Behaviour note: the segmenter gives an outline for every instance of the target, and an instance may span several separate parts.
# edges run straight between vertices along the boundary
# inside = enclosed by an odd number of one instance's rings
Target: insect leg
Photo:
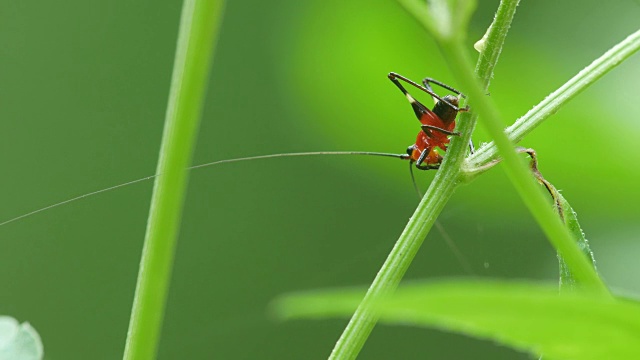
[[[418,120],[420,120],[423,114],[431,111],[425,106],[417,100],[410,95],[410,94],[395,77],[395,74],[392,78],[393,73],[389,73],[389,78],[402,92],[406,97],[410,103]]]
[[[425,124],[421,125],[422,130],[426,132],[425,133],[429,135],[429,132],[426,130],[432,130],[440,132],[447,135],[458,136],[462,135],[458,132],[454,132],[443,129],[442,128],[430,125],[423,125]]]
[[[416,168],[420,169],[421,170],[432,170],[439,169],[440,164],[424,165],[417,165],[416,163]]]
[[[466,95],[465,95],[456,89],[444,83],[439,81],[432,78],[426,77],[428,78],[423,79],[422,82],[426,88],[432,90],[431,86],[428,84],[433,83],[440,86],[441,87],[461,96],[461,97],[466,98]]]
[[[430,85],[430,83],[436,84],[443,88],[448,90],[462,97],[462,98],[466,98],[466,95],[465,95],[456,89],[444,83],[439,81],[428,77],[424,79],[423,78],[422,82],[425,88],[434,92]],[[467,106],[464,108],[459,108],[453,105],[448,102],[438,98],[455,110],[460,112],[464,112],[469,111],[469,107]]]
[[[405,95],[409,94],[407,92],[398,80],[398,79],[403,81],[410,85],[411,85],[425,92],[434,98],[439,100],[445,103],[449,106],[456,111],[466,111],[469,109],[461,109],[454,105],[444,100],[437,94],[429,88],[424,87],[409,79],[403,76],[393,72],[388,74],[388,78],[402,90]]]
[[[425,148],[421,153],[419,158],[418,159],[415,163],[416,168],[423,170],[438,169],[440,165],[441,164],[423,164],[426,159],[428,156],[431,150],[431,148]]]

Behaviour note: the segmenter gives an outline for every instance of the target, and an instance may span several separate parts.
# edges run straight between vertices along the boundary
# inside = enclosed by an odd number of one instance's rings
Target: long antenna
[[[220,160],[189,167],[184,170],[192,170],[221,164],[262,159],[278,158],[304,156],[335,155],[354,155],[369,156],[390,157],[402,159],[407,159],[410,157],[406,154],[396,154],[379,152],[357,151],[320,151],[317,152],[281,153]],[[60,206],[93,196],[137,183],[153,179],[163,174],[152,175],[120,184],[74,197],[15,217],[4,221],[0,223],[0,227],[5,225],[34,215]]]
[[[308,152],[286,153],[253,156],[221,160],[197,165],[187,168],[187,170],[191,170],[220,164],[263,159],[287,157],[309,156],[330,155],[362,155],[369,156],[390,157],[402,159],[408,159],[410,155],[404,154],[397,154],[378,152],[356,151],[321,151],[317,152]]]

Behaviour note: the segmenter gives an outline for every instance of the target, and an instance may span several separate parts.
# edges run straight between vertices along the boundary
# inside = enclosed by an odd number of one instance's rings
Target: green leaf
[[[558,202],[562,210],[561,218],[575,239],[581,251],[591,262],[594,268],[596,267],[595,259],[585,235],[578,221],[576,212],[572,208],[569,203],[556,189],[552,187]],[[574,290],[577,282],[574,276],[560,254],[558,253],[560,273],[560,285],[561,289]]]
[[[424,283],[401,287],[393,296],[377,303],[375,307],[380,317],[380,321],[393,324],[414,325],[440,329],[494,341],[536,355],[545,354],[545,358],[593,360],[600,359],[640,359],[640,305],[634,302],[618,300],[582,291],[570,292],[559,295],[557,285],[544,285],[527,282],[450,281],[437,283]],[[280,318],[304,318],[349,317],[358,304],[364,292],[360,290],[335,290],[331,291],[290,295],[277,301],[274,308]]]
[[[538,182],[545,187],[552,198],[556,212],[563,224],[569,231],[575,240],[579,250],[587,257],[595,271],[595,260],[584,233],[579,224],[577,219],[577,215],[569,203],[551,183],[543,177],[538,168],[538,162],[536,152],[532,149],[518,148],[518,152],[525,152],[531,157],[530,168]],[[560,290],[564,291],[568,290],[573,291],[581,282],[573,273],[560,252],[557,255],[559,261],[560,283]]]
[[[43,345],[37,331],[27,322],[21,324],[14,318],[6,316],[0,316],[0,359],[5,360],[38,360],[43,358]]]

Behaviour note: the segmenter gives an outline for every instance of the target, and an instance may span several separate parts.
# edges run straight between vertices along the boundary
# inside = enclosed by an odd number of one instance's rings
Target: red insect
[[[421,130],[418,134],[415,143],[408,148],[406,154],[396,154],[367,151],[328,151],[289,153],[262,155],[220,160],[193,166],[184,170],[191,170],[229,163],[275,158],[288,157],[327,155],[359,155],[397,158],[410,161],[410,170],[414,165],[420,170],[437,169],[444,158],[437,151],[438,147],[445,152],[450,141],[448,137],[461,134],[454,132],[456,114],[461,111],[468,111],[468,107],[460,109],[458,98],[449,94],[441,98],[431,89],[430,82],[461,96],[466,97],[452,87],[430,78],[426,78],[422,81],[424,87],[398,74],[391,72],[387,77],[405,94],[421,124]],[[0,218],[0,227],[54,208],[96,195],[140,182],[150,180],[162,175],[156,174],[142,178],[77,196],[3,221]],[[432,111],[412,97],[398,80],[403,81],[429,94],[436,102]],[[463,256],[459,252],[437,221],[436,226],[443,236],[460,262],[471,275],[473,273]],[[420,191],[411,172],[414,187],[420,195]],[[469,148],[474,149],[471,143]]]
[[[387,77],[405,94],[421,124],[422,129],[417,136],[415,144],[408,147],[407,152],[409,159],[417,168],[422,170],[437,169],[442,161],[442,156],[438,153],[437,147],[445,151],[450,140],[448,136],[454,135],[459,136],[459,132],[454,132],[456,114],[461,111],[468,111],[468,107],[459,108],[459,99],[451,94],[441,97],[432,90],[430,83],[436,84],[462,97],[466,97],[457,90],[445,84],[430,78],[425,78],[422,82],[424,87],[407,78],[392,72]],[[411,96],[398,80],[401,80],[427,93],[436,100],[435,106],[431,110]]]

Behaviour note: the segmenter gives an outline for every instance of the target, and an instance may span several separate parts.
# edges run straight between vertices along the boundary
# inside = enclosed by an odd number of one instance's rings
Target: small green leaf
[[[21,324],[14,318],[6,316],[0,316],[0,360],[39,360],[43,358],[43,346],[40,337],[35,329],[27,322]]]
[[[584,233],[577,219],[577,215],[566,199],[554,188],[557,199],[562,210],[561,218],[573,236],[583,254],[585,254],[595,268],[595,259]],[[567,265],[561,255],[558,255],[560,272],[560,286],[561,290],[574,290],[576,286],[577,281]]]
[[[634,302],[618,300],[582,291],[570,292],[559,295],[556,285],[542,285],[534,283],[450,281],[452,282],[417,284],[400,288],[394,295],[376,304],[375,308],[382,322],[394,324],[408,324],[440,329],[485,339],[489,339],[513,348],[554,359],[578,359],[585,360],[608,359],[640,359],[640,305]],[[288,295],[275,303],[276,313],[282,318],[305,318],[348,317],[355,310],[364,292],[360,290],[333,291]]]
[[[518,152],[525,152],[531,157],[530,168],[535,177],[540,184],[544,186],[553,199],[554,207],[561,221],[569,231],[576,242],[580,251],[586,256],[595,270],[595,260],[584,233],[581,228],[577,219],[577,215],[568,202],[555,187],[555,186],[545,179],[538,169],[538,162],[536,154],[533,149],[518,148]],[[559,261],[560,283],[560,291],[574,290],[580,283],[567,264],[562,254],[559,251],[557,255]]]

